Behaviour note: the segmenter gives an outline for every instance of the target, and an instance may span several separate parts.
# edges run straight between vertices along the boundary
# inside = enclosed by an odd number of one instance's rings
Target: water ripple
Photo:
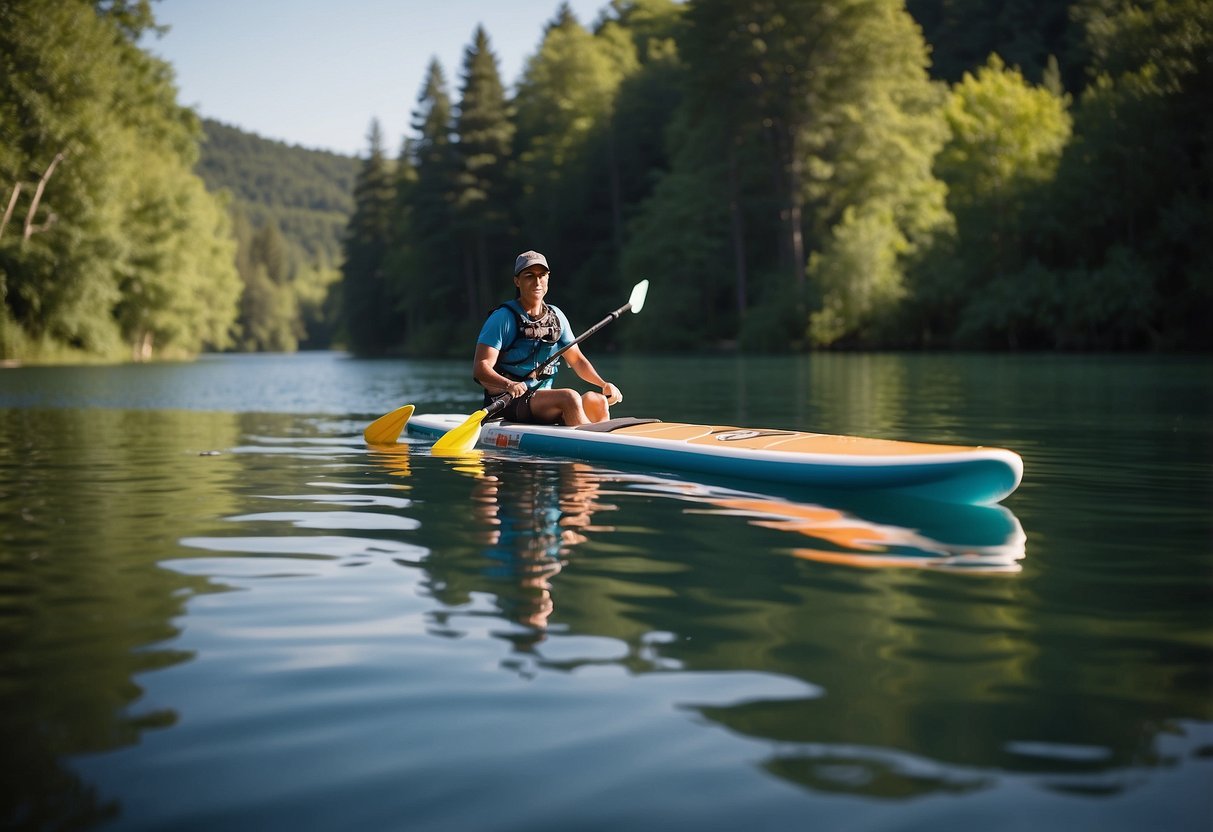
[[[184,538],[179,541],[183,546],[217,552],[228,552],[259,555],[289,555],[324,558],[372,557],[380,556],[403,557],[414,559],[424,558],[429,550],[424,547],[399,541],[339,536],[307,536],[293,537],[271,536],[228,536],[218,537],[197,536]]]
[[[233,522],[267,521],[274,522],[288,522],[298,528],[322,529],[375,530],[414,530],[420,527],[420,522],[412,518],[376,513],[333,511],[335,512],[266,512],[234,516],[226,519]]]

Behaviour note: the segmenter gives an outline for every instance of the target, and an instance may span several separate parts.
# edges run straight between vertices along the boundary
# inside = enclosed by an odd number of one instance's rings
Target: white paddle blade
[[[644,306],[649,284],[649,282],[646,278],[636,285],[632,291],[629,302],[632,314],[638,314]]]

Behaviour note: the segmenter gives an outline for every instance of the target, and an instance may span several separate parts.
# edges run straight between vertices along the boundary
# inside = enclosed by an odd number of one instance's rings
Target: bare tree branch
[[[25,221],[23,241],[28,241],[33,232],[44,230],[54,224],[56,217],[52,214],[48,221],[39,226],[34,226],[33,221],[47,182],[57,166],[65,157],[64,152],[59,152],[52,160],[40,180],[34,195]]]
[[[14,184],[9,202],[2,221],[0,221],[0,236],[2,236],[4,231],[12,216],[18,198],[22,188],[22,183],[18,182]]]

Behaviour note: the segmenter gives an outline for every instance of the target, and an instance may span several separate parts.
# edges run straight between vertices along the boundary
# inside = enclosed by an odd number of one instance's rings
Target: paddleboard
[[[996,503],[1014,491],[1022,480],[1023,462],[1017,454],[1007,449],[933,444],[793,431],[679,423],[626,418],[581,427],[547,426],[497,421],[484,424],[478,442],[480,446],[577,459],[636,465],[651,469],[696,472],[816,488],[895,491],[933,500],[978,505]],[[434,440],[466,421],[464,414],[415,415],[407,424],[409,435]]]

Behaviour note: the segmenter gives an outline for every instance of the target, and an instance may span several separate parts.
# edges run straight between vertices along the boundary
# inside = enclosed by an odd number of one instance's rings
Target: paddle
[[[504,409],[514,397],[506,392],[493,398],[488,405],[470,416],[461,424],[446,433],[435,442],[431,451],[440,455],[466,453],[476,444],[484,420]],[[629,310],[636,315],[643,308],[648,288],[648,280],[643,280],[633,288],[628,303],[617,309],[569,343],[554,353],[531,373],[531,377],[536,377],[570,348],[582,342]]]
[[[408,404],[394,410],[380,417],[365,428],[364,433],[364,439],[368,445],[390,445],[395,443],[404,427],[415,409],[414,405]]]

